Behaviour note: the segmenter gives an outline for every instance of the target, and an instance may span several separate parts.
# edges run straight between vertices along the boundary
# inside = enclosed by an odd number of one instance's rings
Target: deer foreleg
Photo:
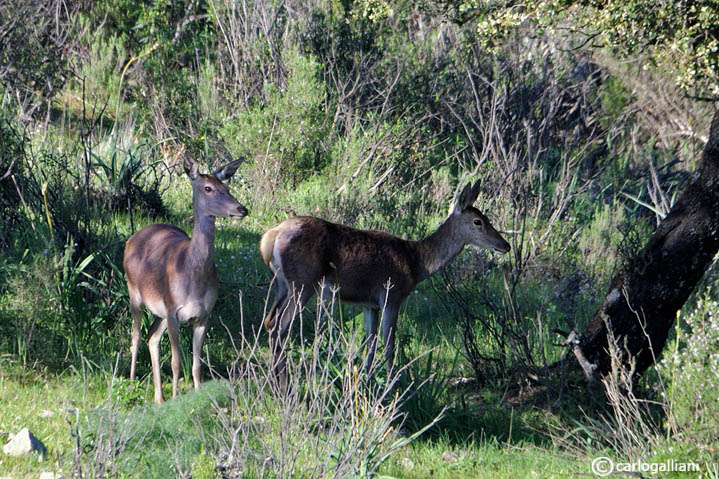
[[[193,335],[192,346],[193,356],[192,373],[195,390],[199,388],[201,379],[201,367],[202,345],[203,345],[207,329],[207,318],[205,318],[196,324],[193,330]]]
[[[141,331],[143,311],[142,306],[135,296],[130,292],[130,310],[133,321],[131,332],[131,343],[130,348],[131,354],[130,379],[134,381],[136,374],[136,367],[139,345],[141,337]]]
[[[179,323],[176,317],[174,316],[167,318],[167,327],[171,350],[172,385],[172,397],[176,397],[178,395],[179,385],[179,377],[181,362],[179,347]]]
[[[164,402],[164,399],[162,391],[161,374],[160,353],[159,346],[162,336],[167,326],[167,321],[163,318],[157,317],[150,328],[148,344],[151,360],[153,376],[154,392],[154,401],[158,404]]]

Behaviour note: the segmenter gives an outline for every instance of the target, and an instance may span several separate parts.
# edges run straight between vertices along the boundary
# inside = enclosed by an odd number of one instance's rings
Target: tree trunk
[[[590,382],[610,370],[607,327],[611,329],[618,346],[636,360],[635,372],[640,373],[652,365],[661,352],[678,311],[686,301],[719,251],[719,113],[715,113],[701,163],[676,203],[647,244],[613,279],[604,302],[585,331],[574,343],[574,352]]]

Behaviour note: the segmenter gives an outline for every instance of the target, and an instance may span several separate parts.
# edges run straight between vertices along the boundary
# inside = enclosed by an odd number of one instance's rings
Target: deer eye
[[[209,193],[212,192],[212,188],[209,186],[205,186],[204,188],[205,192]]]
[[[483,226],[482,220],[478,219],[475,219],[474,221],[474,225],[479,226]]]

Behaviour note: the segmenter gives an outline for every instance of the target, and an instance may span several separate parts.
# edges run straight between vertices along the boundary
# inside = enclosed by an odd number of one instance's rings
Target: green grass
[[[61,374],[55,374],[29,367],[21,367],[15,362],[4,358],[0,364],[0,430],[6,433],[13,434],[26,427],[47,446],[47,458],[45,462],[5,456],[0,457],[0,472],[11,477],[25,477],[33,473],[51,470],[56,466],[55,460],[58,456],[67,458],[74,446],[67,420],[73,420],[77,411],[87,411],[104,401],[107,396],[107,384],[105,375],[98,372],[90,372],[83,376],[83,372],[73,369]]]
[[[207,381],[199,391],[186,390],[178,397],[161,406],[150,405],[149,384],[141,383],[133,386],[145,391],[145,399],[128,407],[127,383],[97,370],[86,374],[73,370],[61,375],[48,375],[5,361],[0,375],[1,394],[4,400],[0,404],[0,423],[7,432],[16,432],[22,427],[28,427],[48,448],[48,458],[44,461],[3,458],[0,471],[11,477],[28,477],[48,470],[71,467],[75,444],[71,432],[78,433],[81,447],[88,451],[101,447],[103,440],[119,444],[115,459],[121,477],[177,477],[171,471],[192,469],[194,460],[200,461],[217,446],[215,436],[222,432],[218,422],[218,412],[230,405],[228,382],[222,381]],[[571,471],[572,460],[550,447],[502,441],[491,435],[475,420],[478,429],[474,438],[464,443],[429,436],[401,449],[380,469],[380,474],[396,477],[455,477],[459,473],[465,477],[508,477],[512,471],[524,475],[536,471],[542,475]],[[496,424],[492,428],[508,427],[510,418],[496,405],[495,422],[498,413],[508,423]],[[89,470],[97,467],[89,452],[83,465]],[[487,409],[484,418],[490,418],[493,414]],[[519,423],[521,418],[518,414],[512,418]]]
[[[169,477],[168,472],[174,470],[186,471],[190,469],[192,459],[203,452],[204,448],[213,445],[210,439],[220,431],[216,418],[218,408],[227,407],[230,402],[229,385],[222,381],[206,382],[199,390],[185,391],[182,395],[160,406],[142,404],[123,411],[114,404],[110,403],[88,412],[87,417],[79,422],[78,429],[83,446],[98,448],[103,440],[116,447],[120,444],[116,460],[119,464],[118,469],[125,474],[140,477]]]
[[[197,391],[189,389],[186,383],[182,395],[162,406],[153,406],[151,385],[144,381],[134,384],[103,371],[79,371],[72,369],[58,375],[21,367],[6,360],[0,369],[0,431],[13,434],[25,426],[46,445],[48,452],[45,462],[34,458],[14,458],[3,456],[0,460],[0,474],[11,477],[31,477],[47,470],[72,470],[77,433],[80,447],[87,452],[99,448],[104,440],[118,448],[115,460],[122,477],[177,477],[168,471],[190,469],[192,459],[203,451],[209,435],[216,434],[218,425],[214,421],[217,408],[229,404],[229,388],[225,381],[208,381]],[[89,452],[85,464],[86,468],[98,468]]]
[[[469,479],[490,478],[503,478],[564,477],[583,472],[589,472],[589,460],[573,458],[560,451],[549,448],[541,448],[531,445],[519,444],[513,445],[490,440],[482,441],[459,446],[440,440],[438,441],[419,441],[401,451],[381,470],[380,474],[400,479],[417,479],[430,477],[444,479],[460,477]]]
[[[35,460],[3,458],[0,471],[8,477],[31,477],[47,470],[72,467],[74,444],[68,419],[79,433],[81,446],[90,451],[104,440],[112,440],[122,445],[117,458],[120,477],[138,477],[149,478],[178,477],[171,471],[203,468],[208,473],[207,458],[217,446],[214,436],[221,432],[217,421],[219,408],[227,407],[230,402],[228,384],[222,380],[205,383],[199,391],[183,391],[182,395],[161,406],[154,406],[145,402],[129,407],[122,406],[122,393],[109,394],[110,378],[97,371],[83,377],[79,371],[73,371],[57,376],[49,376],[5,362],[0,375],[1,394],[4,400],[0,405],[0,424],[11,433],[23,426],[28,428],[48,446],[48,458],[44,463]],[[412,478],[435,477],[439,478],[554,477],[588,471],[589,459],[571,457],[544,441],[534,442],[530,431],[521,426],[523,421],[536,421],[529,410],[511,413],[496,402],[470,418],[476,430],[464,441],[431,434],[399,450],[379,470],[379,477]],[[513,439],[506,437],[511,422],[515,423]],[[90,458],[86,458],[85,469],[97,467]],[[40,416],[43,411],[52,411],[52,416],[45,418]],[[451,427],[453,423],[451,418],[439,427]],[[125,387],[116,380],[114,388]],[[135,387],[150,386],[142,383]]]

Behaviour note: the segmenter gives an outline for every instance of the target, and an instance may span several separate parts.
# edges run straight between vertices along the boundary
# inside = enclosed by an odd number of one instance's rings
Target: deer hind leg
[[[395,336],[397,319],[399,307],[392,304],[387,304],[382,313],[381,324],[381,329],[384,345],[384,351],[385,361],[387,365],[387,370],[388,378],[392,371],[395,353]]]
[[[192,343],[193,355],[192,373],[195,390],[199,388],[201,379],[201,365],[202,345],[203,345],[207,329],[207,318],[203,318],[194,326]]]
[[[292,291],[288,291],[284,300],[278,307],[277,313],[278,319],[270,331],[270,347],[273,359],[273,370],[282,391],[287,391],[288,387],[288,376],[286,360],[285,348],[289,330],[296,315],[300,314],[304,305],[313,293],[312,288],[301,288],[298,292],[293,286]]]
[[[280,307],[286,301],[288,293],[288,288],[284,279],[278,275],[276,276],[277,290],[274,300],[264,320],[264,325],[267,331],[270,332],[274,329],[282,310]]]
[[[288,287],[285,278],[277,272],[274,279],[277,289],[274,300],[263,322],[265,328],[268,332],[269,336],[269,344],[272,356],[272,369],[275,376],[279,381],[279,371],[284,369],[284,361],[281,368],[279,364],[281,359],[281,343],[279,327],[281,314],[287,306],[288,298]]]
[[[365,323],[365,346],[367,350],[364,369],[366,374],[372,372],[372,367],[377,346],[377,327],[378,309],[367,306],[363,307]]]
[[[160,352],[159,346],[163,334],[167,326],[167,320],[164,318],[157,317],[150,328],[149,333],[148,345],[152,364],[154,391],[154,402],[158,404],[165,402],[162,391],[161,375]]]
[[[143,311],[143,307],[141,297],[138,290],[128,284],[128,290],[130,298],[130,310],[133,322],[131,332],[131,342],[130,346],[131,356],[130,379],[134,381],[136,374],[136,367],[139,345],[141,337],[141,331]]]

